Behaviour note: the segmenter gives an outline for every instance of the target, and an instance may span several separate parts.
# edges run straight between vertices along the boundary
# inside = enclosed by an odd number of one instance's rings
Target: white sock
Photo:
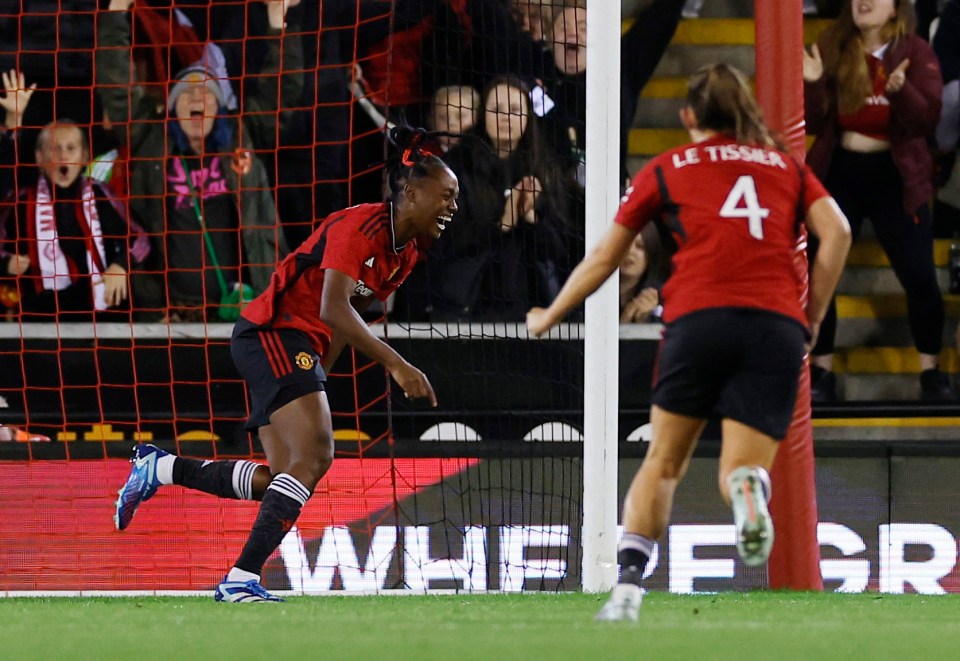
[[[252,483],[254,475],[260,464],[245,460],[240,460],[236,462],[232,475],[232,485],[237,498],[244,500],[253,500]]]
[[[234,567],[233,566],[227,575],[225,580],[231,582],[246,582],[250,580],[255,580],[259,582],[260,576],[256,574]]]
[[[176,455],[168,454],[157,459],[156,464],[156,476],[161,485],[169,485],[173,484],[173,469],[176,458]]]

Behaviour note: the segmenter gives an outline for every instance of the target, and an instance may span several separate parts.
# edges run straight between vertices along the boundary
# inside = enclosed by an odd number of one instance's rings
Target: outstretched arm
[[[296,21],[286,22],[288,10],[300,4],[300,0],[261,0],[267,7],[269,40],[266,56],[260,70],[255,77],[254,92],[244,99],[243,113],[255,147],[259,149],[271,148],[276,145],[278,116],[281,124],[287,119],[286,111],[298,104],[304,87],[304,69],[301,36]]]
[[[134,0],[110,0],[107,11],[98,12],[97,19],[95,62],[95,84],[105,112],[115,124],[115,133],[124,144],[134,145],[139,141],[139,136],[151,126],[134,120],[151,118],[154,114],[150,108],[156,104],[146,99],[141,86],[134,84],[131,68],[131,29],[129,23],[129,12]]]
[[[527,315],[527,328],[532,335],[539,337],[562,320],[564,316],[599,288],[617,268],[627,253],[635,237],[634,231],[622,225],[615,223],[608,230],[602,239],[573,271],[556,298],[548,308],[532,308]]]
[[[338,338],[384,366],[402,389],[408,398],[428,398],[432,406],[436,406],[437,402],[433,389],[425,374],[405,360],[387,344],[376,337],[350,302],[357,283],[353,278],[333,269],[328,268],[325,272],[320,313],[320,319],[332,329],[334,338]]]

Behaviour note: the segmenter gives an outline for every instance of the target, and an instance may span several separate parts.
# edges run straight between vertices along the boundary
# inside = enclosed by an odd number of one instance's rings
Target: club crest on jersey
[[[370,296],[373,294],[373,290],[366,285],[362,280],[358,280],[354,291],[355,295],[362,296]]]
[[[294,361],[299,368],[306,371],[312,369],[314,365],[314,357],[305,352],[300,352],[295,356]]]

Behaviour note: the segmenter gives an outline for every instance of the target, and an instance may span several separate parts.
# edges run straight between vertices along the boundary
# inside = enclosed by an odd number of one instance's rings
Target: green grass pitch
[[[365,660],[448,659],[452,661],[479,659],[584,659],[591,661],[626,659],[960,659],[960,595],[944,596],[857,594],[768,593],[689,595],[647,593],[638,624],[592,622],[592,617],[603,601],[601,596],[576,593],[542,594],[345,597],[294,597],[282,604],[219,605],[210,598],[30,598],[0,599],[0,657],[11,659],[268,659],[349,659]]]

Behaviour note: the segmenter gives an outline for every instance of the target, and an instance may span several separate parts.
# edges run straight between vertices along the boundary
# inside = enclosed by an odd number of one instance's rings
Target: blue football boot
[[[259,602],[284,602],[284,599],[274,596],[267,592],[257,580],[253,579],[245,582],[237,581],[228,581],[226,579],[217,586],[215,593],[215,601],[220,602],[252,603]]]
[[[151,498],[155,494],[161,483],[157,480],[156,463],[159,458],[170,454],[151,444],[140,444],[135,447],[130,460],[133,466],[125,484],[118,492],[119,496],[115,504],[114,522],[118,530],[123,530],[128,527],[137,509],[141,503]]]

